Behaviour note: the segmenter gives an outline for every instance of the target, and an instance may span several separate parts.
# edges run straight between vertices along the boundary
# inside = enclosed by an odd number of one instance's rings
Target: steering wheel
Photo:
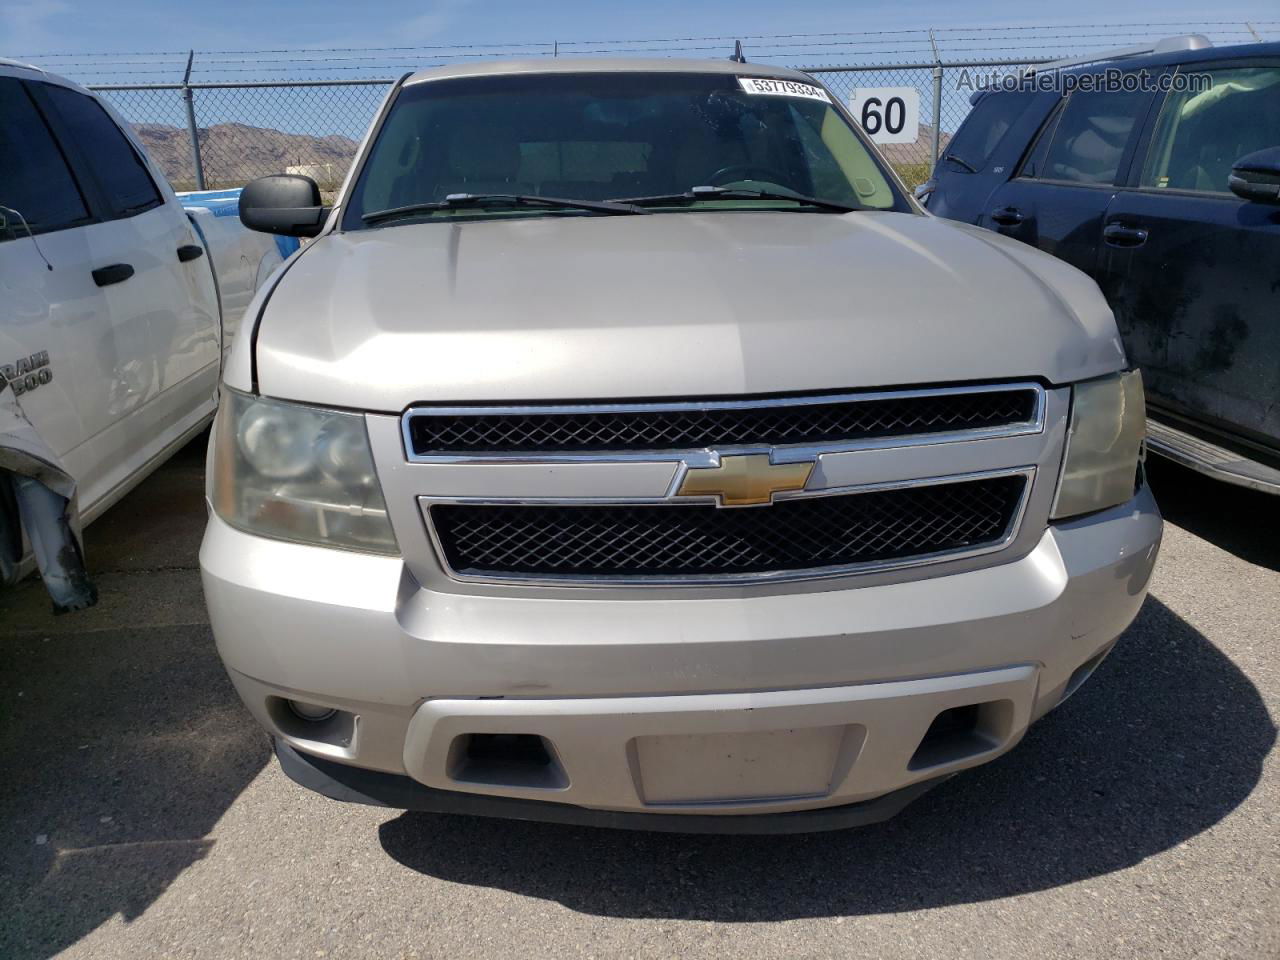
[[[760,180],[781,186],[785,186],[788,178],[784,172],[761,165],[745,164],[725,166],[716,171],[705,181],[708,186],[718,186],[728,182],[743,180]]]

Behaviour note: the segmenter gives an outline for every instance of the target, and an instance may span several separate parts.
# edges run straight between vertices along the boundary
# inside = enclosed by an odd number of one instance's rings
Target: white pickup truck
[[[37,563],[59,611],[91,604],[92,588],[84,574],[77,532],[206,425],[215,411],[221,366],[245,307],[271,271],[296,248],[298,241],[249,232],[238,222],[238,190],[177,195],[126,124],[92,92],[35,68],[0,59],[0,584],[11,583]]]

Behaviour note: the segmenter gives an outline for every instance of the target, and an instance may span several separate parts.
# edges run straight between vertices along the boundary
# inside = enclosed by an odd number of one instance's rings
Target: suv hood
[[[1008,238],[928,216],[869,212],[847,214],[724,211],[607,217],[554,217],[408,225],[326,235],[304,249],[271,292],[256,336],[256,376],[262,394],[330,406],[395,413],[416,402],[513,401],[720,396],[1028,378],[1059,384],[1116,371],[1125,361],[1111,312],[1091,279],[1060,261]]]

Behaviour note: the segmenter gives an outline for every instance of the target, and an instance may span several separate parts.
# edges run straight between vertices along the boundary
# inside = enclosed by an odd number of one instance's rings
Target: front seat
[[[1055,174],[1058,178],[1089,183],[1109,182],[1115,170],[1132,126],[1132,119],[1127,117],[1104,117],[1090,117],[1090,126],[1078,133],[1068,146],[1070,161],[1057,163]]]

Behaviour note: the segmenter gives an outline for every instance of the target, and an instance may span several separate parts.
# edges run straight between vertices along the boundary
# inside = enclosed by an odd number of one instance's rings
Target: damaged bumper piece
[[[41,438],[23,411],[11,383],[0,374],[0,585],[11,586],[24,574],[24,558],[28,547],[53,603],[55,614],[84,609],[96,603],[97,592],[85,568],[76,501],[76,482]]]

